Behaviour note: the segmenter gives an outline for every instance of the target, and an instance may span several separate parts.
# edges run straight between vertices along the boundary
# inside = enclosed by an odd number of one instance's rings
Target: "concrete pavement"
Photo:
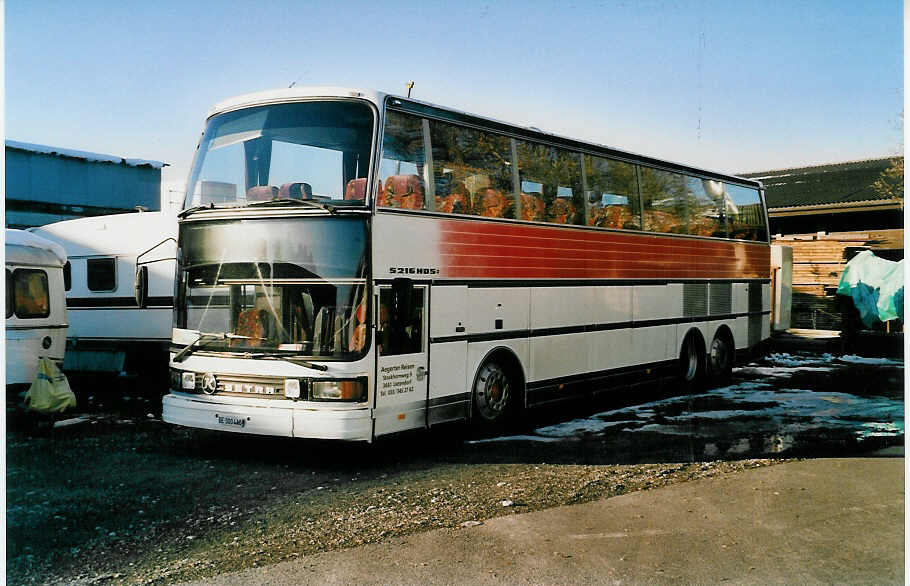
[[[723,582],[745,584],[904,584],[904,458],[897,458],[808,460],[749,470],[742,473],[679,484],[588,503],[492,519],[479,526],[431,531],[340,551],[328,552],[274,565],[208,579],[198,584],[242,585],[253,584],[714,584]]]

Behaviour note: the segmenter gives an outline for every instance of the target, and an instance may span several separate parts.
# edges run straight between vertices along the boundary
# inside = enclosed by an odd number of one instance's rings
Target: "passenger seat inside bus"
[[[366,178],[356,178],[347,182],[344,195],[344,200],[362,200],[365,198]]]
[[[469,207],[467,194],[467,190],[463,182],[458,181],[454,182],[449,182],[442,185],[444,191],[439,191],[440,183],[437,188],[436,203],[436,211],[447,213],[464,214],[469,213]]]
[[[249,201],[267,201],[272,200],[278,197],[279,189],[273,186],[254,186],[246,190],[246,199]]]
[[[232,345],[256,347],[261,346],[266,340],[276,337],[277,330],[273,316],[267,310],[254,308],[243,311],[238,315],[236,333],[247,338],[233,341]]]
[[[385,189],[379,203],[380,206],[407,209],[424,209],[424,191],[422,181],[416,174],[401,174],[399,175],[393,175],[387,178],[385,184]]]
[[[513,216],[511,212],[511,201],[501,192],[492,188],[485,188],[481,190],[480,211],[479,215],[492,218],[509,218]]]
[[[528,221],[546,221],[546,205],[541,193],[530,193],[521,192],[521,215],[523,220]]]
[[[278,197],[283,198],[287,198],[308,200],[313,199],[312,189],[310,184],[303,182],[294,182],[282,184],[278,191]]]

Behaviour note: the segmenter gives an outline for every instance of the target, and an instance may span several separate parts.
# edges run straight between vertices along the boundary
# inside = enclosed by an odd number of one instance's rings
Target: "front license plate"
[[[238,416],[224,416],[216,415],[217,420],[219,424],[223,425],[245,427],[246,418]]]

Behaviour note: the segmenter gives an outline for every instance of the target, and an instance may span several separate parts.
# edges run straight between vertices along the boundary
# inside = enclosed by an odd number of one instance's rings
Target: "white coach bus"
[[[769,336],[770,251],[762,184],[504,123],[401,97],[341,88],[294,88],[237,97],[212,109],[199,144],[180,221],[170,391],[163,401],[163,420],[178,425],[256,434],[371,441],[380,435],[462,419],[496,427],[526,408],[670,376],[687,387],[728,377],[737,354],[753,349]]]
[[[67,258],[63,248],[55,243],[21,230],[5,229],[5,265],[6,269],[5,318],[5,383],[8,388],[26,387],[32,383],[35,377],[39,358],[45,357],[62,364],[64,357],[67,328],[67,314],[64,296],[64,268]]]

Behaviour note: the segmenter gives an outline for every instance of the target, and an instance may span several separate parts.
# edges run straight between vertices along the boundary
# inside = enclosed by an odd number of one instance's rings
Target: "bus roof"
[[[276,89],[240,95],[218,103],[209,111],[207,118],[223,112],[277,102],[293,101],[299,99],[324,97],[329,98],[359,98],[372,102],[381,110],[385,98],[393,98],[395,107],[407,111],[432,115],[449,120],[478,124],[498,131],[525,136],[573,148],[602,151],[606,154],[656,167],[708,176],[713,178],[736,181],[743,184],[763,188],[761,181],[720,171],[701,168],[649,155],[645,155],[599,143],[569,137],[545,131],[533,126],[522,125],[462,111],[454,108],[369,89],[337,86],[297,86],[290,88]]]

